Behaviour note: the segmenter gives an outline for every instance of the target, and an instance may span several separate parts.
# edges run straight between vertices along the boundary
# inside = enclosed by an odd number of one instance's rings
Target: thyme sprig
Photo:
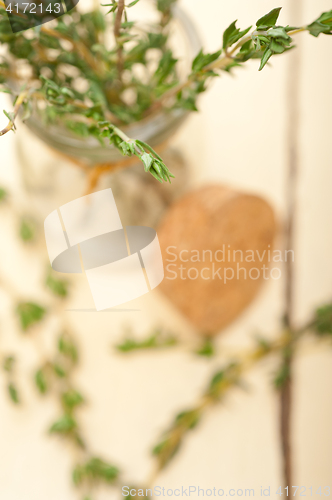
[[[161,439],[154,447],[152,451],[157,461],[157,472],[165,468],[179,450],[189,432],[200,423],[206,411],[222,401],[230,389],[240,385],[243,376],[260,361],[273,354],[281,355],[282,362],[280,370],[275,377],[274,384],[278,390],[287,379],[288,374],[285,370],[284,360],[288,356],[291,341],[293,350],[296,344],[306,333],[311,332],[317,336],[332,337],[332,304],[328,304],[316,310],[312,320],[295,332],[284,331],[273,341],[263,338],[258,338],[255,348],[240,356],[236,357],[212,375],[203,394],[192,407],[176,415],[169,429],[164,433]]]
[[[157,328],[147,337],[142,340],[137,340],[130,335],[126,337],[123,341],[115,346],[116,350],[122,353],[126,353],[134,351],[150,350],[155,349],[161,349],[176,346],[178,343],[178,339],[173,335],[167,332],[160,328]]]
[[[90,498],[100,483],[119,487],[119,471],[117,467],[103,458],[92,453],[88,446],[79,419],[79,413],[87,399],[75,383],[75,371],[79,365],[79,346],[76,339],[60,314],[68,295],[68,282],[58,281],[48,268],[44,284],[56,300],[46,307],[28,299],[21,301],[6,281],[2,280],[1,285],[10,295],[16,306],[15,310],[19,320],[18,326],[31,340],[37,343],[39,358],[33,376],[33,382],[41,397],[52,396],[57,400],[59,411],[49,426],[50,434],[73,446],[76,456],[72,472],[72,479],[84,498]],[[278,389],[282,389],[283,384],[287,382],[288,374],[284,366],[291,345],[293,355],[299,342],[306,333],[313,332],[320,339],[332,340],[332,303],[317,308],[312,320],[298,330],[291,332],[286,328],[274,341],[263,338],[257,339],[254,349],[244,353],[228,356],[228,361],[210,377],[204,392],[190,408],[178,413],[153,450],[156,459],[157,473],[169,464],[193,429],[199,425],[208,410],[223,401],[230,389],[240,385],[247,372],[259,362],[273,354],[280,357],[281,364],[274,381]],[[21,399],[17,374],[15,368],[17,362],[15,354],[6,354],[1,357],[2,369],[5,377],[6,389],[13,403],[18,403]],[[44,318],[53,314],[60,318],[61,333],[57,337],[53,352],[46,355],[41,348],[40,341]],[[122,344],[120,351],[125,351],[166,346],[171,339],[156,333],[141,343]],[[209,342],[203,346],[199,355],[210,355],[212,346]],[[6,189],[0,188],[0,197],[4,202],[8,196]],[[40,328],[33,328],[38,324]],[[51,276],[52,282],[48,283]]]
[[[19,392],[16,379],[17,379],[16,372],[16,357],[12,354],[8,354],[1,357],[1,367],[6,379],[6,383],[7,393],[11,400],[15,404],[19,404],[21,401],[20,392]]]
[[[325,12],[309,25],[301,27],[284,26],[277,24],[281,8],[276,8],[258,20],[254,29],[250,26],[242,30],[238,28],[235,21],[223,32],[222,46],[214,53],[205,53],[202,49],[194,59],[188,77],[180,82],[177,68],[178,63],[168,43],[169,31],[167,26],[171,18],[174,0],[158,0],[156,6],[160,14],[159,22],[142,32],[138,30],[134,21],[130,21],[127,11],[139,2],[134,0],[127,5],[121,0],[108,3],[110,16],[105,17],[99,8],[83,14],[76,9],[54,20],[51,28],[46,24],[32,30],[12,33],[4,3],[0,0],[0,44],[6,47],[9,57],[4,57],[0,63],[0,84],[5,84],[4,91],[10,91],[13,81],[17,82],[22,90],[17,93],[13,112],[5,112],[9,122],[0,135],[15,129],[15,120],[20,109],[24,109],[23,118],[28,119],[30,114],[39,108],[42,101],[46,102],[46,108],[39,112],[46,123],[56,123],[83,137],[93,136],[104,146],[106,138],[126,156],[137,156],[143,163],[145,170],[153,175],[160,182],[169,181],[172,176],[162,160],[148,145],[126,135],[123,130],[127,125],[159,112],[171,112],[176,109],[196,111],[198,95],[207,90],[210,79],[243,65],[250,59],[260,59],[259,70],[263,69],[273,56],[282,54],[294,47],[293,36],[300,32],[306,31],[316,37],[322,34],[332,34],[332,11]],[[107,47],[103,42],[108,27],[107,20],[112,25],[115,45]],[[24,62],[28,69],[26,78],[19,77],[18,62]],[[139,65],[145,69],[144,77],[138,77],[135,69]],[[159,55],[153,65],[150,57],[151,49]],[[18,16],[20,22],[24,23],[24,14]]]

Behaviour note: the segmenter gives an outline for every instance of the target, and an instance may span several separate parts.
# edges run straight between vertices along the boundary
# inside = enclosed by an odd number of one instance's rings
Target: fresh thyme
[[[144,31],[138,30],[135,22],[129,19],[130,9],[137,4],[136,0],[128,3],[112,0],[106,15],[98,8],[84,14],[75,9],[54,20],[51,27],[47,24],[26,31],[12,32],[4,3],[0,0],[0,43],[8,50],[0,62],[0,78],[1,90],[12,94],[14,98],[14,110],[10,112],[4,111],[9,124],[0,132],[0,136],[14,129],[18,112],[23,108],[22,119],[26,120],[44,101],[47,105],[41,113],[45,124],[56,123],[82,137],[94,136],[103,146],[107,141],[119,150],[124,156],[137,156],[142,162],[146,171],[151,173],[159,182],[168,181],[173,177],[160,156],[148,145],[126,135],[123,130],[129,124],[137,122],[158,112],[171,112],[175,109],[196,111],[198,96],[206,90],[211,79],[242,65],[251,59],[259,59],[261,71],[273,56],[282,54],[294,47],[293,36],[300,32],[306,31],[316,37],[322,34],[332,34],[332,11],[324,13],[309,25],[298,27],[284,26],[277,24],[281,8],[276,8],[258,20],[254,28],[239,29],[234,21],[223,33],[222,46],[214,53],[205,53],[202,49],[193,60],[190,73],[184,81],[180,81],[177,69],[178,62],[169,46],[169,25],[175,0],[158,0],[155,5],[160,15],[159,22]],[[109,47],[104,44],[105,35],[109,29],[113,30],[114,45]],[[157,68],[151,71],[151,49],[158,53]],[[21,77],[18,70],[18,63],[24,62],[29,76]],[[138,78],[135,71],[137,64],[145,68],[145,78]],[[24,24],[24,16],[20,15],[16,21]],[[21,91],[13,91],[13,81]]]

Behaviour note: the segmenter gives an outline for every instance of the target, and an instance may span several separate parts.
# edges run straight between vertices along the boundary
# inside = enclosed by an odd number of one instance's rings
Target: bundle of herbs
[[[95,5],[91,11],[83,13],[76,7],[50,22],[27,29],[22,28],[29,18],[23,11],[13,12],[0,0],[0,42],[6,49],[0,63],[0,75],[1,91],[11,93],[14,98],[14,110],[4,112],[8,119],[8,125],[0,132],[0,136],[15,128],[16,118],[20,110],[23,122],[38,108],[47,125],[56,123],[82,137],[94,136],[102,144],[110,143],[125,156],[137,156],[143,163],[146,172],[150,172],[159,182],[168,181],[173,177],[162,159],[147,143],[128,137],[124,131],[128,125],[159,113],[169,113],[178,108],[197,112],[197,97],[207,89],[209,80],[246,63],[249,59],[260,59],[259,70],[263,69],[272,56],[286,52],[294,47],[293,36],[304,30],[316,37],[322,34],[332,34],[332,10],[323,14],[310,24],[302,27],[284,26],[277,24],[281,8],[276,8],[258,20],[255,25],[242,30],[238,28],[235,21],[223,32],[222,45],[214,53],[199,52],[192,62],[191,70],[184,80],[179,78],[178,63],[170,44],[170,23],[175,0],[156,0],[155,7],[159,14],[159,21],[145,29],[139,29],[138,23],[131,20],[131,12],[139,0],[125,4],[124,0],[111,1],[104,13],[100,5]],[[21,31],[13,31],[13,21],[8,19],[14,17]],[[150,63],[153,52],[154,64]]]

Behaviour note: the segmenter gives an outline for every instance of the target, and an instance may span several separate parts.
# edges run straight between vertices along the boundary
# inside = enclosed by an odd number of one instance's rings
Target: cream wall
[[[124,470],[124,482],[145,482],[152,466],[149,450],[175,413],[191,405],[204,388],[211,372],[221,364],[222,356],[211,362],[192,356],[184,346],[178,350],[121,357],[112,352],[111,345],[123,336],[123,327],[130,324],[138,336],[143,336],[154,326],[162,323],[191,343],[194,335],[191,327],[156,290],[127,306],[140,311],[98,314],[68,312],[67,316],[82,344],[82,363],[76,381],[92,404],[81,411],[82,425],[94,452],[114,461]],[[201,112],[191,117],[175,140],[195,172],[195,184],[216,181],[263,195],[272,203],[281,219],[284,215],[286,162],[286,103],[285,82],[289,55],[273,60],[272,65],[259,74],[255,62],[215,81],[200,103]],[[154,483],[171,488],[183,485],[228,488],[255,488],[257,497],[260,486],[270,486],[273,494],[281,484],[281,466],[278,439],[278,403],[271,388],[274,366],[267,361],[248,375],[248,392],[238,389],[231,392],[223,404],[211,411],[196,431],[192,434],[170,466]],[[304,34],[297,38],[303,61],[301,79],[301,172],[298,195],[299,219],[296,248],[296,316],[299,321],[307,320],[313,307],[331,298],[332,252],[331,222],[332,210],[332,179],[331,156],[332,106],[331,37],[317,39]],[[23,408],[18,410],[7,404],[3,390],[0,391],[0,499],[6,500],[69,500],[76,497],[67,480],[72,459],[63,442],[46,436],[46,429],[58,410],[50,398],[47,402],[36,397],[29,380],[24,379],[22,385],[25,396]],[[294,484],[317,487],[332,484],[332,393],[332,350],[325,343],[315,344],[307,340],[301,347],[295,366],[295,399],[293,421],[295,459]],[[198,26],[206,48],[212,50],[219,46],[223,29],[237,17],[244,28],[276,5],[273,0],[231,0],[181,0],[182,4]],[[218,338],[220,349],[225,352],[251,345],[252,334],[258,331],[271,336],[276,334],[282,309],[283,282],[275,281],[269,283],[247,311]],[[4,212],[1,223],[2,238],[0,268],[22,292],[40,293],[36,284],[41,274],[38,255],[18,249],[10,216]],[[11,301],[1,291],[1,350],[18,349],[21,353],[20,373],[23,377],[33,371],[39,359],[32,339],[18,335],[10,315]],[[0,180],[11,185],[14,193],[20,193],[14,149],[14,134],[1,138]],[[306,0],[302,22],[313,20],[320,12],[332,8],[329,0]],[[80,308],[91,300],[84,280],[77,282],[70,308]],[[47,351],[57,328],[56,320],[51,320],[42,336],[42,343]],[[289,23],[288,0],[280,0],[276,3],[283,8],[281,22]],[[100,492],[100,500],[111,498],[106,490]]]

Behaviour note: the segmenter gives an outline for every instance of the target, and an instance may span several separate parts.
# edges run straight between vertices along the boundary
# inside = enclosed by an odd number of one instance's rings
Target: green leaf
[[[13,112],[8,112],[5,110],[3,110],[4,115],[8,118],[9,121],[14,122],[15,120],[15,116]]]
[[[98,31],[104,32],[106,29],[106,24],[105,15],[98,9],[99,10],[95,10],[91,13],[88,14],[91,16],[91,21],[92,21],[95,28]]]
[[[234,34],[235,33],[239,31],[236,27],[236,24],[237,20],[232,23],[229,26],[224,32],[223,35],[223,49],[227,48],[229,45],[229,41]]]
[[[24,242],[28,242],[33,240],[35,236],[36,228],[35,223],[32,219],[25,217],[21,219],[19,231],[20,237]]]
[[[15,362],[15,357],[13,356],[6,356],[3,361],[3,368],[6,372],[10,373],[13,370]]]
[[[238,41],[250,31],[251,27],[251,26],[248,28],[242,31],[238,28],[236,26],[236,22],[238,21],[235,21],[224,31],[223,36],[223,49],[230,47]]]
[[[67,87],[62,87],[60,90],[61,94],[70,99],[74,99],[75,96],[72,90]]]
[[[153,448],[152,453],[158,457],[159,465],[162,468],[174,457],[180,448],[181,443],[178,439],[174,444],[170,439],[165,439],[159,443]]]
[[[148,39],[149,43],[148,44],[149,48],[158,48],[160,49],[164,47],[166,43],[168,38],[166,34],[160,33],[155,33],[152,32],[148,33]]]
[[[47,392],[48,388],[45,372],[44,368],[40,368],[35,374],[35,382],[38,389],[41,394],[45,394]]]
[[[169,12],[173,4],[176,3],[177,0],[157,0],[157,9],[162,12],[167,13]]]
[[[73,340],[68,334],[64,333],[59,337],[58,342],[58,351],[63,355],[67,357],[75,364],[78,360],[78,351],[76,346]]]
[[[157,173],[154,169],[150,169],[150,173],[158,182],[162,183],[163,181],[163,180]]]
[[[151,166],[153,165],[154,159],[152,155],[152,154],[144,152],[140,157],[140,158],[144,165],[144,168],[145,172],[151,171],[150,170]]]
[[[134,154],[135,154],[135,146],[134,142],[130,141],[131,142],[122,141],[124,142],[121,142],[120,146],[124,155],[130,156]]]
[[[268,36],[258,35],[257,38],[255,38],[256,43],[258,43],[258,47],[256,48],[260,49],[261,47],[261,43],[262,45],[269,44],[270,42],[270,38]]]
[[[137,139],[136,141],[135,141],[137,145],[148,150],[151,153],[157,158],[161,161],[163,161],[161,157],[157,154],[155,150],[153,150],[153,148],[146,143],[142,141]]]
[[[314,329],[318,334],[322,336],[327,335],[332,335],[332,304],[328,304],[316,310],[314,324]]]
[[[77,465],[73,471],[73,481],[76,486],[80,486],[85,480],[90,481],[94,481],[98,480],[109,484],[115,481],[118,477],[119,473],[119,469],[116,467],[97,457],[94,457],[89,459],[86,463]]]
[[[271,350],[271,341],[261,336],[257,336],[259,337],[256,337],[256,340],[259,348],[262,352],[267,353]]]
[[[65,123],[67,128],[79,136],[83,137],[87,137],[90,135],[89,128],[87,124],[82,122],[76,121],[67,120]]]
[[[167,449],[168,445],[168,440],[164,440],[162,441],[156,445],[154,447],[152,450],[153,455],[159,456],[165,449]]]
[[[20,321],[21,327],[24,331],[28,330],[32,326],[42,320],[46,312],[45,308],[35,303],[31,302],[22,302],[17,305],[16,309],[16,313],[17,313]]]
[[[74,437],[74,441],[81,449],[85,450],[86,449],[86,445],[82,437],[78,432],[74,432],[73,439]]]
[[[225,376],[225,372],[226,371],[222,370],[218,372],[213,376],[213,377],[210,383],[210,389],[214,389],[223,379],[224,381]]]
[[[125,339],[121,344],[116,345],[117,350],[124,353],[129,352],[136,350],[149,349],[156,349],[168,347],[176,345],[178,341],[173,335],[168,334],[164,335],[160,330],[158,330],[150,336],[145,339],[138,341],[134,339],[130,338]]]
[[[16,387],[13,383],[9,383],[7,387],[8,388],[8,392],[11,399],[15,404],[19,404],[20,402],[20,400],[18,392]]]
[[[166,181],[168,180],[163,168],[163,162],[157,159],[154,159],[153,166],[153,168],[157,174],[160,179]]]
[[[259,19],[255,25],[259,28],[266,28],[275,26],[279,16],[281,10],[281,6],[280,8],[276,8],[272,10],[267,14]]]
[[[115,12],[117,8],[117,2],[113,0],[111,4],[101,4],[101,6],[106,7],[106,6],[110,6],[111,8],[107,13],[107,14]]]
[[[332,34],[332,10],[325,12],[315,21],[309,25],[308,24],[307,28],[310,34],[316,37],[318,37],[321,33],[326,34]]]
[[[194,409],[194,410],[185,411],[178,414],[175,419],[175,424],[186,428],[190,430],[196,427],[200,420],[200,413],[198,410]]]
[[[193,95],[189,95],[186,97],[185,98],[181,97],[177,102],[178,106],[184,109],[186,109],[190,111],[194,111],[197,112],[198,110],[197,106],[196,105],[196,96],[195,94]]]
[[[239,365],[235,362],[231,362],[224,368],[216,373],[212,378],[209,385],[207,393],[210,397],[218,401],[222,395],[225,388],[226,387],[232,384],[239,384]]]
[[[332,24],[332,10],[325,12],[321,14],[317,21],[322,23],[323,24],[328,25],[328,26]]]
[[[241,48],[237,55],[236,56],[236,60],[238,60],[241,62],[245,62],[251,58],[255,53],[255,49],[252,40],[248,40]]]
[[[218,52],[212,53],[204,54],[202,48],[193,61],[192,66],[192,71],[193,73],[197,73],[201,71],[207,66],[219,58],[221,54],[221,50],[217,51]]]
[[[108,483],[113,482],[118,476],[119,472],[118,468],[110,464],[99,458],[92,458],[86,465],[86,470],[90,473],[92,477],[104,479]]]
[[[287,33],[284,27],[275,27],[277,28],[273,28],[268,31],[268,36],[274,38],[282,38],[286,40],[290,40],[290,36]]]
[[[7,189],[5,189],[1,187],[0,188],[0,202],[6,201],[4,200],[7,198],[8,194],[6,190]]]
[[[151,175],[153,175],[159,182],[163,182],[163,180],[168,180],[170,183],[170,178],[174,178],[174,176],[168,169],[164,163],[161,157],[146,143],[140,140],[136,140],[136,145],[143,150],[146,149],[152,154],[149,156],[147,153],[147,156],[141,155],[140,156],[145,166],[145,171],[149,171]],[[162,174],[159,174],[160,169],[162,170]],[[152,160],[152,165],[150,162],[150,157]],[[156,159],[160,161],[156,162]]]
[[[25,122],[31,115],[31,105],[30,101],[29,101],[22,103],[22,108],[23,112],[22,112],[20,117],[21,117],[22,122]]]
[[[208,338],[203,344],[197,351],[195,351],[197,355],[203,356],[206,357],[213,357],[211,356],[215,355],[215,347],[212,340]]]
[[[82,405],[80,404],[84,403],[84,399],[82,395],[77,391],[73,389],[70,389],[62,394],[61,396],[61,400],[63,405],[65,409],[66,410],[70,412],[71,411],[77,406]]]
[[[171,74],[178,60],[174,58],[171,50],[167,49],[163,54],[159,62],[158,68],[157,69],[155,73],[155,77],[156,77],[159,83],[161,82]]]
[[[283,53],[286,49],[286,48],[283,44],[279,43],[274,40],[273,39],[270,43],[269,47],[272,52],[278,54],[279,54]]]
[[[84,471],[81,466],[76,466],[73,470],[72,475],[72,479],[75,486],[79,486],[81,483],[84,477]]]
[[[272,50],[268,47],[267,46],[264,52],[262,57],[261,62],[259,69],[260,72],[265,66],[270,58],[273,54]]]
[[[49,274],[46,279],[45,283],[47,288],[49,288],[53,293],[55,295],[59,297],[64,298],[68,296],[68,282],[65,280],[57,279],[50,274]]]
[[[49,432],[52,433],[66,434],[71,432],[76,429],[77,425],[75,420],[74,420],[72,416],[65,414],[50,427]]]
[[[127,6],[128,8],[132,7],[138,3],[140,1],[138,0],[134,0],[129,4]]]
[[[58,363],[54,363],[53,365],[53,369],[56,375],[60,378],[65,378],[67,374],[66,370]]]

